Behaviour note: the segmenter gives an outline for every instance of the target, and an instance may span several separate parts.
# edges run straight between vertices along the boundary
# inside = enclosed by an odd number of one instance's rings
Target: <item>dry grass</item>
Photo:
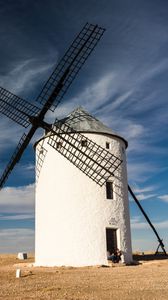
[[[132,266],[115,265],[108,268],[104,267],[64,268],[50,268],[32,267],[33,257],[29,258],[21,263],[14,255],[0,255],[0,299],[23,300],[32,299],[75,300],[108,300],[112,299],[123,300],[136,300],[140,299],[149,300],[168,300],[168,260],[148,260],[138,265]],[[21,278],[15,278],[16,268],[21,268],[22,272]]]

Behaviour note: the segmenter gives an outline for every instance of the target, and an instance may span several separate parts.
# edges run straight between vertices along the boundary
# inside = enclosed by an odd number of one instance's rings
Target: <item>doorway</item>
[[[106,242],[107,252],[109,252],[111,254],[115,252],[117,248],[117,230],[112,228],[106,228]]]

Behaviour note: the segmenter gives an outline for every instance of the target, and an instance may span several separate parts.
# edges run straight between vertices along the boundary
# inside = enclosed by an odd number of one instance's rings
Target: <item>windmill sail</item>
[[[27,135],[24,133],[21,138],[11,158],[2,175],[0,179],[0,190],[3,187],[11,172],[15,166],[19,161],[23,153],[30,141],[32,137],[33,136],[36,129],[33,126]]]
[[[71,127],[66,124],[62,124],[58,122],[54,126],[52,131],[54,134],[49,135],[48,144],[51,146],[66,158],[74,165],[80,169],[84,173],[98,184],[101,186],[107,181],[109,177],[114,176],[114,173],[118,168],[122,162],[120,158],[111,153],[85,136],[80,133],[74,131]]]
[[[106,30],[96,25],[86,23],[86,24],[71,45],[61,60],[58,64],[43,88],[36,100],[44,105],[45,105],[46,109],[51,109],[52,111],[56,108],[67,91],[69,87],[75,78],[82,66],[95,47],[105,31]]]
[[[12,93],[1,87],[0,88],[0,112],[8,117],[20,125],[26,128],[30,125],[30,122],[29,117],[32,116],[36,116],[39,112],[40,109],[31,103],[17,96]]]
[[[36,148],[36,184],[38,181],[38,177],[39,179],[41,169],[43,165],[45,158],[47,154],[47,151],[43,145],[43,142],[42,145],[37,145]]]
[[[66,53],[44,86],[41,92],[37,98],[37,101],[41,103],[44,106],[40,109],[35,106],[2,88],[0,90],[0,101],[1,107],[0,112],[13,120],[24,127],[28,127],[31,122],[32,126],[26,137],[24,134],[21,139],[13,155],[2,176],[0,180],[0,187],[2,187],[6,181],[8,177],[15,165],[20,159],[24,151],[38,127],[44,127],[44,122],[43,121],[46,113],[49,109],[54,110],[61,100],[79,71],[84,63],[95,47],[103,34],[105,29],[101,28],[96,25],[89,24],[87,23],[83,28]],[[46,125],[50,128],[49,124]]]

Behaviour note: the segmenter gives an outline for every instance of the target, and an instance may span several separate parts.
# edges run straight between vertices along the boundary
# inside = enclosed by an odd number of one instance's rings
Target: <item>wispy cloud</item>
[[[17,187],[6,187],[1,190],[0,197],[0,209],[1,213],[26,213],[34,213],[34,198],[35,190],[34,185],[27,185],[29,186]]]
[[[18,95],[19,95],[28,91],[29,93],[34,90],[35,86],[39,84],[44,77],[45,73],[47,75],[50,70],[50,74],[53,67],[53,62],[51,59],[53,55],[54,57],[54,63],[56,62],[57,56],[57,52],[56,54],[54,50],[54,53],[50,52],[50,55],[43,56],[33,58],[15,62],[15,65],[11,66],[11,68],[9,72],[4,75],[0,75],[0,86],[4,87],[9,90]]]
[[[141,188],[136,185],[135,187],[134,185],[134,192],[137,193],[144,193],[153,191],[157,189],[157,186],[155,185],[152,186],[152,185],[145,187]]]
[[[141,188],[138,186],[136,182],[134,182],[132,186],[132,188],[134,192],[136,195],[136,196],[139,201],[144,200],[152,199],[152,200],[157,198],[157,194],[156,192],[157,186],[148,186]],[[129,199],[132,201],[132,198]],[[155,194],[154,192],[155,190]],[[152,192],[154,193],[151,193]]]
[[[152,174],[157,171],[157,168],[153,163],[149,162],[140,162],[132,161],[131,158],[128,164],[128,175],[129,181],[134,182],[132,183],[136,182],[140,183],[141,182],[145,182],[150,176],[150,174]]]
[[[143,221],[141,221],[141,218],[137,216],[136,216],[132,218],[131,221],[131,228],[134,229],[149,229],[149,224],[147,222]],[[164,220],[164,221],[157,222],[153,222],[153,225],[158,229],[168,229],[168,220]]]
[[[25,170],[31,171],[32,169],[34,172],[35,167],[34,164],[29,163],[29,165],[28,163],[25,167]]]
[[[34,214],[15,214],[13,215],[0,215],[0,221],[4,220],[7,221],[16,220],[14,221],[19,220],[27,220],[34,219]]]
[[[136,195],[138,199],[138,200],[142,200],[153,199],[155,197],[156,199],[157,194],[145,194],[141,193],[143,194],[138,194]]]
[[[164,195],[157,197],[165,202],[168,202],[168,194],[164,194],[166,195]]]

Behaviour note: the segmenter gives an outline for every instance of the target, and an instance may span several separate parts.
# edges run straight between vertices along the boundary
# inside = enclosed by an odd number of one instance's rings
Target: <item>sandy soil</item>
[[[73,268],[67,268],[63,267],[59,268],[51,268],[33,267],[31,263],[35,259],[31,257],[24,261],[18,260],[15,255],[0,255],[0,299],[9,299],[13,300],[26,299],[31,299],[78,300],[108,300],[112,299],[123,300],[127,299],[132,300],[155,300],[168,300],[168,259],[160,260],[153,259],[142,261],[138,265],[126,266],[119,264],[108,267],[99,266],[95,267]],[[16,279],[16,269],[21,268],[21,277]]]

